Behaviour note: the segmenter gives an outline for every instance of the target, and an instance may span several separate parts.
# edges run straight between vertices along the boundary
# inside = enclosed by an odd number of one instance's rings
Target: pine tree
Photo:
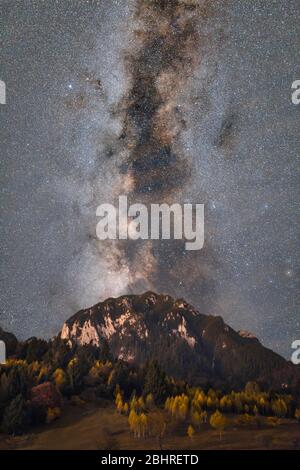
[[[12,400],[10,404],[6,409],[4,413],[2,424],[2,429],[4,433],[11,434],[22,434],[26,427],[27,421],[27,417],[26,404],[24,399],[20,393],[16,398]]]
[[[111,360],[112,356],[111,356],[109,344],[107,340],[105,339],[103,339],[102,347],[101,350],[100,354],[102,362],[103,361],[107,361]]]
[[[5,406],[9,400],[10,396],[10,392],[9,381],[8,377],[5,372],[3,372],[0,379],[0,406],[4,405]]]
[[[48,350],[48,344],[45,340],[34,338],[30,339],[27,348],[26,357],[26,361],[28,364],[37,360],[37,361],[41,361],[41,360]]]
[[[155,403],[162,403],[166,399],[168,388],[167,382],[166,375],[161,369],[158,364],[158,362],[154,360],[146,365],[146,369],[144,383],[144,391],[145,395],[152,394],[154,399]]]

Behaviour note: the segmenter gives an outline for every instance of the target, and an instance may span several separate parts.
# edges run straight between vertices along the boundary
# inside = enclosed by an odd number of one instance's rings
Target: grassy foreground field
[[[115,408],[110,404],[105,407],[98,407],[87,404],[81,407],[69,405],[60,419],[49,425],[34,428],[34,432],[18,437],[0,436],[0,449],[26,449],[30,450],[45,449],[56,450],[61,449],[76,449],[123,450],[130,449],[159,450],[158,438],[154,437],[135,439],[130,432],[126,417],[118,414]],[[211,429],[209,425],[202,425],[201,429],[192,439],[185,435],[184,425],[175,432],[168,430],[162,441],[162,448],[168,450],[181,449],[185,450],[202,449],[300,449],[300,425],[294,420],[283,420],[279,426],[275,427],[264,426],[260,429],[247,429],[234,424],[233,419],[229,419],[230,424],[223,434],[221,441],[217,431]]]

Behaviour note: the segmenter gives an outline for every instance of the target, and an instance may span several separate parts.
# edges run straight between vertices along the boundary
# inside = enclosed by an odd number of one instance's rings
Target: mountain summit
[[[256,337],[245,331],[236,332],[224,322],[220,316],[205,315],[200,313],[183,299],[174,299],[168,295],[147,292],[141,295],[128,295],[117,298],[110,298],[90,308],[79,311],[65,322],[59,336],[70,344],[101,346],[102,342],[107,341],[114,356],[125,361],[141,364],[149,358],[156,358],[168,374],[193,384],[227,384],[232,387],[244,386],[247,381],[256,380],[264,385],[278,389],[294,389],[297,385],[300,376],[298,368],[277,354],[263,346]]]

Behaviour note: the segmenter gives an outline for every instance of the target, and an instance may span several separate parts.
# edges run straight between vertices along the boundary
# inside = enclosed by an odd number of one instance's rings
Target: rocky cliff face
[[[257,338],[245,331],[236,332],[224,322],[221,317],[202,314],[182,299],[176,300],[169,296],[148,292],[142,295],[130,295],[104,301],[88,309],[81,310],[65,322],[59,336],[71,344],[102,346],[103,340],[107,341],[113,354],[120,359],[131,362],[142,363],[149,357],[157,358],[167,373],[194,383],[210,382],[216,384],[228,384],[235,387],[241,386],[250,380],[257,380],[277,389],[295,387],[299,378],[299,369],[272,351],[261,345]]]

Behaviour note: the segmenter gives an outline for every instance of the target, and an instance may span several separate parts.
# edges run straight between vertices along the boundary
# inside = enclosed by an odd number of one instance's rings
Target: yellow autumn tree
[[[122,411],[123,414],[128,415],[129,407],[127,402],[125,403],[124,403]]]
[[[42,366],[39,373],[37,380],[38,383],[40,383],[45,380],[48,376],[48,368],[46,366]]]
[[[60,389],[66,384],[66,380],[67,381],[65,372],[60,368],[57,368],[53,374],[53,378],[57,387]]]
[[[220,409],[225,412],[229,412],[232,410],[233,404],[232,399],[230,396],[226,395],[222,397],[220,401]]]
[[[131,400],[130,403],[130,409],[136,410],[138,405],[137,399],[135,395],[134,395]]]
[[[187,416],[188,409],[188,405],[185,400],[182,400],[179,406],[179,416],[181,420],[185,420]]]
[[[38,373],[40,369],[40,363],[37,361],[33,361],[32,363],[28,365],[28,370],[34,375]]]
[[[61,413],[61,409],[59,407],[56,407],[52,408],[48,408],[47,413],[46,419],[46,423],[49,424],[60,417]]]
[[[192,425],[189,425],[187,429],[187,435],[190,436],[188,437],[192,439],[194,437],[195,431]]]
[[[201,407],[197,399],[194,397],[191,402],[191,409],[194,411],[200,412],[201,411]]]
[[[206,403],[206,397],[205,393],[201,390],[197,397],[198,405],[199,403],[200,407],[203,407]]]
[[[148,429],[148,419],[146,414],[145,413],[141,413],[140,417],[139,417],[141,432],[142,437],[145,437],[146,434]]]
[[[137,406],[140,411],[146,410],[145,409],[145,403],[143,398],[142,396],[138,398],[137,401]]]
[[[206,404],[206,405],[208,409],[212,409],[213,407],[214,401],[213,403],[213,398],[209,396],[207,399]]]
[[[218,410],[211,415],[210,420],[210,425],[215,429],[219,431],[220,439],[221,440],[223,430],[224,430],[226,423],[226,419],[222,413]]]
[[[239,397],[235,397],[233,407],[234,405],[234,409],[237,414],[238,414],[242,413],[243,409],[243,405],[241,399]]]
[[[185,420],[186,419],[189,408],[189,398],[187,395],[183,394],[174,397],[167,400],[165,404],[165,408],[177,419]]]
[[[146,397],[146,404],[147,408],[152,408],[154,403],[154,399],[152,393],[149,393]]]
[[[134,434],[135,437],[136,435],[138,430],[139,418],[137,414],[134,409],[131,409],[130,413],[129,414],[128,421],[130,428],[130,429]]]
[[[121,413],[123,409],[123,400],[122,396],[120,392],[119,391],[116,395],[116,397],[115,401],[116,407],[118,412]]]
[[[90,378],[95,380],[96,379],[99,377],[101,369],[101,365],[100,361],[95,361],[94,365],[90,368],[89,373],[90,374],[88,374]]]
[[[179,405],[179,399],[177,395],[171,402],[171,413],[173,417],[177,418],[178,411]]]
[[[123,401],[121,392],[117,392],[115,400],[116,405],[119,401]]]
[[[172,402],[172,398],[168,397],[165,402],[165,403],[164,407],[166,411],[170,412]]]
[[[276,417],[280,418],[284,418],[286,416],[287,412],[288,411],[287,406],[284,400],[280,398],[272,401],[271,406],[272,411]]]
[[[201,417],[199,412],[198,411],[194,411],[193,413],[192,411],[191,419],[194,426],[199,428],[201,421]]]
[[[260,412],[263,414],[266,412],[266,402],[264,398],[265,397],[260,397],[259,400],[258,404]]]

